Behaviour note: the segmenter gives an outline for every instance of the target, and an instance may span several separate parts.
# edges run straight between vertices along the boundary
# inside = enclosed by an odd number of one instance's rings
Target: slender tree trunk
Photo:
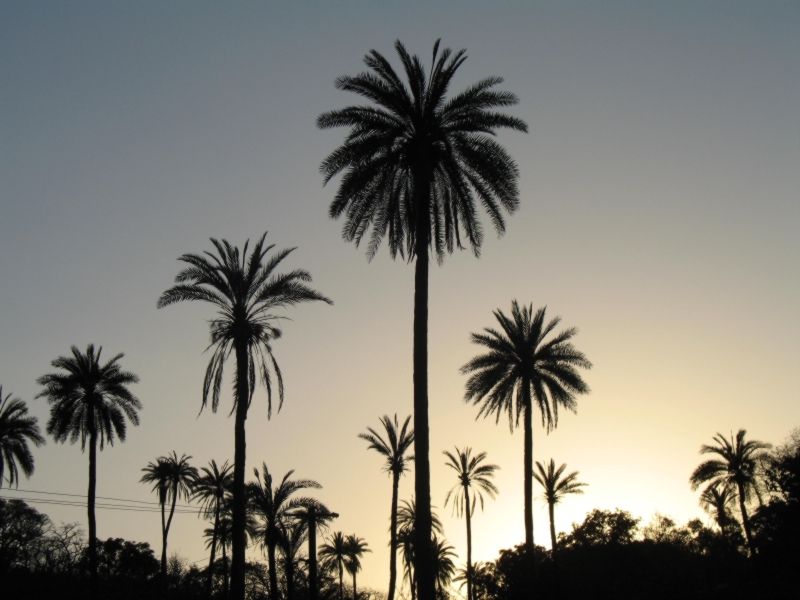
[[[551,554],[553,565],[554,577],[556,593],[556,598],[560,597],[557,557],[557,544],[554,523],[554,502],[548,502],[550,525],[551,547]]]
[[[245,477],[246,447],[245,424],[247,416],[249,397],[248,364],[248,351],[246,340],[236,339],[235,346],[237,368],[236,373],[236,387],[235,446],[232,509],[232,553],[231,576],[231,596],[233,600],[244,600],[245,590],[245,565],[246,543],[245,532],[246,516]]]
[[[340,592],[339,596],[340,600],[344,600],[343,595],[343,568],[342,563],[340,558],[339,560],[339,592]]]
[[[87,504],[89,537],[89,562],[91,595],[94,599],[97,594],[97,532],[95,512],[96,490],[97,450],[97,435],[95,427],[94,410],[90,405],[88,418],[90,425],[89,479]]]
[[[169,517],[165,526],[163,522],[163,503],[162,506],[162,525],[163,541],[161,563],[161,573],[165,588],[167,584],[167,545],[168,535],[176,504],[177,494],[177,486],[173,486],[173,495]]]
[[[467,538],[467,600],[473,600],[472,581],[473,577],[472,568],[472,551],[471,528],[471,516],[469,492],[469,486],[464,487],[465,494],[466,516]]]
[[[228,562],[226,550],[226,545],[223,541],[222,547],[223,561],[223,574],[224,598],[228,599],[229,595],[229,583]]]
[[[353,575],[353,600],[358,600],[357,590],[356,581],[356,573],[354,570]]]
[[[535,575],[534,540],[533,533],[533,476],[533,451],[532,428],[532,403],[530,385],[530,381],[524,378],[521,391],[524,408],[524,468],[525,536],[526,549],[529,557],[529,570],[528,579],[529,591],[532,598]]]
[[[416,509],[415,536],[415,568],[419,600],[434,600],[436,593],[432,564],[431,535],[431,509],[429,446],[428,389],[428,291],[429,287],[430,181],[424,176],[418,178],[416,205],[417,215],[416,223],[414,325],[413,357],[415,481]]]
[[[293,600],[294,582],[294,562],[292,557],[287,554],[286,561],[286,580],[287,600]]]
[[[318,596],[317,569],[317,553],[316,530],[316,507],[312,505],[308,507],[309,525],[308,549],[309,561],[309,576],[310,596],[311,600],[317,600]]]
[[[397,513],[398,495],[399,481],[400,473],[393,472],[392,504],[390,520],[391,524],[390,539],[390,580],[389,585],[388,600],[394,600],[395,593],[397,569],[396,564],[397,542]]]
[[[160,564],[160,571],[161,585],[164,585],[166,580],[166,544],[165,540],[166,538],[165,534],[166,528],[165,505],[166,498],[159,497],[160,502],[161,508],[162,541],[162,552]],[[161,492],[159,488],[159,495],[160,497]]]
[[[219,511],[220,513],[219,499],[216,499],[214,527],[212,537],[211,551],[206,584],[208,597],[210,598],[212,593],[213,569],[216,549],[217,535],[219,524]]]
[[[279,600],[280,595],[278,590],[276,565],[275,550],[275,542],[267,544],[268,552],[268,565],[270,585],[270,600]]]
[[[744,491],[741,483],[737,483],[740,509],[742,516],[742,523],[744,528],[749,550],[749,553],[752,558],[756,553],[756,549],[752,537],[748,514],[744,502]]]

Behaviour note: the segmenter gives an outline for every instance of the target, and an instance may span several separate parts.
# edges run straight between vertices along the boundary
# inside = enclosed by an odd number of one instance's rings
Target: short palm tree
[[[556,562],[557,544],[554,521],[554,507],[561,502],[566,495],[573,494],[583,494],[583,488],[589,484],[577,481],[579,472],[575,471],[565,476],[563,475],[567,464],[562,464],[557,470],[553,459],[545,466],[539,461],[535,462],[538,472],[533,472],[533,477],[544,489],[544,498],[548,503],[551,543],[551,553],[554,563]]]
[[[276,549],[281,539],[281,530],[291,518],[292,510],[314,501],[313,499],[304,497],[291,498],[298,491],[311,488],[318,489],[322,487],[318,482],[308,479],[291,480],[294,470],[289,470],[278,485],[273,486],[273,479],[266,464],[262,462],[262,474],[255,468],[256,481],[248,484],[248,493],[253,512],[261,522],[257,529],[257,535],[263,545],[267,550],[271,600],[278,600]]]
[[[414,341],[413,355],[415,455],[415,492],[419,507],[418,544],[431,545],[427,351],[429,252],[434,251],[441,264],[445,255],[467,243],[478,257],[484,236],[476,205],[481,204],[498,234],[505,232],[503,210],[513,214],[519,204],[517,182],[519,172],[513,160],[494,139],[495,132],[503,128],[527,132],[524,121],[495,110],[518,103],[515,95],[493,89],[503,81],[498,77],[487,77],[448,99],[447,95],[453,78],[466,57],[464,49],[454,54],[447,48],[439,55],[439,42],[435,42],[430,72],[397,41],[395,45],[408,83],[401,78],[385,57],[373,49],[364,59],[369,71],[353,76],[341,76],[336,81],[336,88],[355,93],[370,101],[371,105],[353,106],[324,113],[316,120],[319,128],[348,127],[350,131],[343,144],[325,159],[320,167],[326,184],[338,174],[344,173],[328,214],[333,218],[346,215],[343,237],[358,244],[368,236],[368,256],[373,258],[384,237],[388,238],[389,254],[415,260]],[[430,565],[419,564],[421,600],[433,600],[436,588]]]
[[[167,540],[177,500],[181,498],[189,501],[193,494],[193,485],[198,476],[198,470],[188,463],[192,457],[184,454],[179,458],[174,450],[169,456],[159,457],[155,462],[151,462],[142,470],[144,473],[139,482],[153,484],[152,491],[157,493],[158,499],[161,506],[162,541],[161,576],[166,582],[167,568]],[[171,505],[168,518],[165,518],[165,507],[168,501]]]
[[[396,413],[393,422],[388,415],[384,415],[380,420],[385,432],[386,439],[373,429],[368,427],[368,433],[359,434],[359,437],[369,442],[368,448],[374,450],[385,458],[384,470],[392,476],[392,500],[390,522],[390,576],[388,600],[394,600],[396,583],[397,525],[397,511],[399,482],[400,478],[409,468],[409,464],[414,458],[407,454],[414,440],[414,431],[409,428],[411,417],[407,417],[400,428]]]
[[[467,600],[473,600],[471,575],[472,571],[472,540],[471,519],[479,499],[482,511],[484,506],[484,492],[492,499],[500,492],[491,480],[499,466],[492,464],[481,464],[487,457],[486,452],[482,452],[473,457],[471,447],[460,451],[456,446],[454,454],[444,451],[447,458],[446,465],[454,470],[458,478],[458,482],[448,493],[445,500],[446,507],[452,496],[453,502],[453,510],[459,516],[465,515],[467,534]]]
[[[205,528],[203,537],[207,538],[206,544],[206,548],[210,548],[213,544],[219,544],[222,554],[223,582],[223,598],[227,598],[229,590],[229,579],[227,549],[231,548],[232,540],[232,520],[230,516],[230,509],[221,516],[216,528]]]
[[[311,600],[317,600],[319,592],[316,537],[318,530],[327,529],[328,523],[339,516],[338,513],[332,512],[323,504],[315,499],[308,503],[300,506],[290,511],[291,517],[294,521],[304,524],[308,532],[308,570],[309,596]]]
[[[488,349],[487,353],[475,357],[461,368],[462,374],[470,375],[466,385],[465,402],[482,403],[478,416],[495,414],[497,423],[504,412],[508,414],[510,430],[519,425],[519,416],[523,415],[524,441],[524,492],[525,544],[532,574],[534,568],[533,519],[532,505],[533,457],[532,417],[534,403],[540,411],[543,425],[548,432],[558,424],[558,407],[576,411],[576,395],[588,393],[589,388],[578,373],[579,368],[589,369],[592,365],[585,356],[574,347],[570,341],[577,333],[577,329],[570,328],[547,339],[560,321],[560,316],[545,322],[545,308],[541,308],[534,314],[531,306],[520,307],[516,300],[512,302],[511,319],[498,309],[494,314],[502,330],[486,328],[484,333],[471,335],[472,342]]]
[[[328,542],[320,547],[319,555],[325,560],[335,565],[338,571],[339,581],[339,600],[344,600],[343,591],[343,574],[344,568],[347,558],[347,550],[346,539],[343,532],[339,531],[334,533]]]
[[[283,274],[275,273],[276,268],[294,249],[280,250],[267,260],[267,255],[274,246],[265,246],[266,232],[258,241],[249,255],[247,241],[241,251],[224,240],[210,239],[217,253],[185,254],[178,259],[190,265],[176,276],[176,285],[164,292],[156,305],[162,308],[181,301],[202,301],[210,303],[217,308],[217,317],[211,321],[211,345],[214,349],[204,380],[202,406],[211,398],[212,412],[218,408],[224,365],[232,352],[235,357],[234,393],[232,413],[235,412],[235,438],[233,500],[233,538],[231,576],[232,600],[244,600],[244,591],[246,534],[245,529],[246,511],[245,472],[246,450],[245,423],[258,374],[267,391],[268,415],[271,414],[273,385],[277,382],[280,409],[283,399],[283,383],[280,370],[273,354],[272,342],[281,335],[274,310],[311,301],[333,302],[305,284],[312,280],[308,271],[297,269]]]
[[[745,441],[746,430],[740,429],[735,436],[728,440],[719,432],[713,439],[717,445],[701,445],[700,454],[715,454],[721,458],[707,460],[697,467],[690,477],[690,483],[693,490],[708,482],[734,487],[737,493],[742,522],[751,556],[755,554],[756,550],[752,536],[750,523],[746,505],[756,497],[761,502],[761,490],[760,471],[768,457],[767,451],[771,448],[770,444],[755,440]]]
[[[28,409],[25,403],[18,398],[11,398],[11,393],[3,397],[2,385],[0,387],[0,488],[2,487],[6,467],[8,471],[7,479],[9,486],[14,485],[18,486],[19,477],[18,470],[20,468],[28,479],[34,471],[34,459],[28,445],[29,442],[38,447],[46,442],[41,435],[36,417],[28,416]]]
[[[217,534],[224,504],[230,504],[233,479],[232,468],[227,461],[220,468],[212,458],[208,467],[202,467],[193,487],[193,498],[201,501],[201,513],[208,519],[212,519],[214,524],[210,544],[210,557],[206,580],[207,595],[211,596],[211,590],[213,575],[213,566],[215,558],[217,542]]]
[[[417,590],[417,582],[415,568],[416,560],[415,544],[416,538],[415,531],[417,522],[415,501],[413,498],[409,501],[402,500],[398,509],[398,544],[403,558],[404,568],[404,577],[409,583],[412,600],[416,600]],[[431,511],[433,536],[444,534],[442,524],[435,512]]]
[[[87,504],[89,536],[89,566],[92,589],[96,591],[97,571],[97,533],[95,512],[97,449],[103,450],[106,443],[113,445],[115,437],[124,442],[126,438],[126,418],[134,425],[140,424],[137,411],[142,409],[142,404],[127,387],[140,381],[135,374],[121,370],[119,361],[124,355],[120,353],[104,364],[100,363],[102,348],[89,344],[85,355],[75,346],[71,347],[72,356],[62,356],[52,361],[50,365],[63,371],[44,375],[37,379],[37,384],[45,387],[37,396],[46,398],[51,407],[50,418],[47,425],[47,431],[58,443],[81,441],[81,450],[85,451],[88,441],[89,451],[89,480]]]
[[[345,554],[346,552],[345,568],[353,576],[353,600],[358,600],[357,587],[357,573],[362,569],[361,558],[366,552],[371,552],[367,544],[364,539],[352,534],[345,537]]]
[[[455,563],[453,561],[455,555],[453,546],[449,545],[446,539],[434,536],[432,545],[433,551],[433,561],[435,582],[436,584],[437,597],[442,599],[447,597],[445,590],[450,583],[456,571]]]
[[[280,533],[278,547],[282,555],[283,569],[286,582],[286,596],[287,600],[293,600],[294,594],[295,575],[299,564],[299,554],[308,537],[308,528],[307,524],[301,521],[295,520],[294,521],[281,523],[279,527]]]
[[[738,523],[734,517],[732,508],[736,502],[737,494],[735,488],[727,485],[715,485],[713,483],[704,489],[700,496],[700,505],[716,522],[721,532],[724,534],[730,531],[732,527],[738,528]]]

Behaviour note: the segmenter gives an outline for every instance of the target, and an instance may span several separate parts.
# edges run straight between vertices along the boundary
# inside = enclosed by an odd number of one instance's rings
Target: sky
[[[452,84],[454,93],[487,76],[499,75],[521,102],[507,111],[528,123],[529,134],[502,132],[498,138],[520,167],[520,206],[502,238],[487,234],[480,259],[461,251],[431,269],[429,340],[432,496],[461,566],[466,558],[465,526],[443,502],[456,480],[441,452],[468,445],[501,467],[495,480],[501,494],[473,518],[474,560],[493,560],[499,550],[523,542],[522,432],[476,417],[478,409],[463,402],[465,380],[458,368],[479,352],[468,335],[494,325],[493,310],[509,312],[512,299],[539,308],[580,330],[574,341],[595,366],[584,375],[593,392],[579,398],[577,414],[562,414],[556,431],[534,430],[534,459],[568,464],[589,486],[556,509],[556,529],[565,532],[594,508],[629,510],[646,523],[657,510],[681,522],[704,516],[688,483],[703,444],[744,427],[751,438],[779,444],[800,421],[800,6],[793,2],[402,2],[340,0],[335,2],[139,2],[3,3],[0,17],[0,386],[25,401],[44,427],[50,411],[35,382],[57,357],[94,342],[142,380],[132,389],[142,402],[141,425],[99,455],[98,496],[154,502],[155,497],[139,479],[147,463],[174,450],[198,466],[233,459],[229,380],[219,413],[199,412],[211,306],[182,304],[156,310],[156,299],[174,281],[181,253],[209,251],[211,236],[239,245],[264,233],[276,248],[296,247],[284,267],[309,269],[315,287],[335,301],[288,309],[275,353],[285,377],[284,409],[267,419],[265,391],[258,389],[247,423],[248,474],[265,462],[274,474],[318,480],[318,497],[340,515],[332,530],[358,534],[370,545],[358,584],[386,590],[391,483],[378,456],[358,436],[385,414],[411,415],[413,265],[391,259],[384,247],[373,260],[341,237],[342,225],[326,216],[338,182],[323,187],[319,163],[344,140],[345,129],[317,130],[317,115],[361,100],[334,87],[335,77],[362,72],[364,55],[374,48],[398,65],[393,43],[398,39],[428,63],[434,41],[469,55]],[[83,495],[88,485],[88,454],[51,440],[35,451],[36,471],[19,489]],[[160,521],[157,513],[98,510],[98,536],[148,541],[160,555]],[[206,523],[192,514],[179,514],[170,533],[169,548],[193,562],[207,559],[201,536]],[[38,504],[55,521],[86,523],[85,508]],[[535,501],[535,542],[549,547],[546,507]],[[413,474],[401,480],[400,498],[412,497]],[[2,496],[34,497],[3,489]],[[257,547],[247,556],[263,560]]]

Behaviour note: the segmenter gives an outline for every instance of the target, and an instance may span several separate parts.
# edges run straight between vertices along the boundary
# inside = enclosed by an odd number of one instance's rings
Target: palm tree
[[[75,346],[71,347],[72,356],[62,356],[52,361],[50,366],[67,371],[43,375],[37,379],[37,384],[45,387],[36,397],[45,397],[51,406],[50,418],[47,425],[47,431],[58,443],[81,441],[81,450],[85,451],[88,440],[89,452],[89,480],[87,504],[89,532],[89,566],[93,596],[96,592],[97,568],[97,533],[95,512],[97,449],[103,450],[106,443],[113,446],[115,436],[124,443],[126,437],[126,418],[135,426],[139,424],[137,411],[142,409],[142,403],[129,391],[128,386],[140,381],[134,373],[122,371],[118,362],[124,355],[120,353],[103,365],[99,364],[102,347],[98,347],[96,352],[93,344],[89,344],[85,355]]]
[[[210,394],[212,411],[217,410],[225,362],[233,351],[235,356],[234,397],[232,410],[235,414],[235,441],[233,495],[233,537],[231,579],[233,600],[244,600],[246,495],[245,490],[245,469],[246,453],[245,424],[258,373],[267,392],[269,417],[272,408],[273,370],[278,384],[279,411],[283,401],[283,383],[280,370],[273,354],[272,341],[280,337],[281,331],[277,326],[277,316],[270,311],[311,301],[322,301],[332,304],[330,300],[306,285],[312,278],[306,270],[298,269],[280,275],[274,270],[295,248],[281,250],[265,261],[266,256],[274,246],[264,246],[266,232],[259,240],[248,256],[248,241],[241,251],[224,240],[210,239],[218,254],[205,251],[205,255],[185,254],[178,259],[190,265],[176,276],[176,285],[164,292],[156,305],[162,308],[181,301],[202,301],[212,303],[217,309],[217,317],[211,321],[211,346],[214,350],[206,371],[201,409],[205,406]]]
[[[258,470],[254,469],[256,481],[248,484],[249,497],[254,513],[261,519],[261,524],[257,529],[257,534],[263,545],[267,550],[270,585],[270,600],[279,600],[275,551],[281,539],[281,528],[290,518],[292,510],[314,501],[311,497],[290,498],[299,490],[312,488],[319,489],[323,487],[317,482],[309,479],[291,480],[294,471],[290,470],[283,478],[279,484],[273,487],[273,480],[266,463],[262,463],[263,480]]]
[[[299,520],[295,520],[291,522],[283,522],[279,525],[280,535],[278,545],[282,555],[283,561],[283,570],[286,581],[286,594],[287,600],[293,600],[294,594],[294,582],[296,570],[299,563],[298,556],[303,544],[307,540],[309,530],[307,524]]]
[[[9,486],[14,485],[18,486],[18,469],[19,467],[28,479],[34,471],[34,458],[28,446],[28,441],[38,447],[45,443],[45,439],[41,435],[36,417],[28,416],[28,409],[25,403],[18,398],[11,398],[11,392],[4,399],[2,387],[0,385],[0,489],[3,482],[6,466],[9,472],[7,479]]]
[[[538,461],[535,462],[538,473],[534,472],[533,476],[544,489],[544,497],[548,504],[551,542],[551,554],[555,568],[556,594],[558,594],[557,544],[554,521],[554,507],[561,502],[566,495],[573,494],[583,494],[583,488],[589,484],[577,481],[579,472],[575,471],[565,476],[563,474],[566,468],[566,464],[562,464],[557,470],[552,457],[546,467]]]
[[[353,600],[358,600],[356,576],[362,567],[361,562],[361,556],[367,552],[371,552],[365,540],[354,535],[348,535],[345,539],[345,551],[346,555],[345,566],[346,570],[353,576]]]
[[[398,511],[398,545],[402,553],[404,565],[404,577],[409,583],[412,600],[416,600],[417,588],[417,581],[415,569],[416,559],[415,545],[416,537],[415,533],[417,518],[416,502],[412,497],[410,501],[401,501]],[[443,535],[442,524],[435,512],[431,512],[432,529],[435,535]]]
[[[232,544],[232,521],[229,509],[221,516],[216,528],[205,528],[204,535],[207,539],[206,548],[210,548],[213,544],[217,543],[221,546],[222,555],[224,599],[228,597],[229,585],[227,550]]]
[[[487,458],[487,453],[483,452],[473,457],[471,455],[472,449],[468,447],[462,451],[455,447],[455,455],[444,451],[447,458],[446,465],[455,471],[459,481],[448,493],[445,500],[445,507],[453,497],[453,510],[458,516],[465,515],[467,532],[467,600],[473,600],[471,576],[472,570],[472,551],[471,518],[476,506],[476,501],[479,500],[483,511],[484,503],[483,491],[492,499],[500,492],[491,480],[499,466],[492,464],[480,464]],[[474,490],[470,499],[470,489]]]
[[[445,588],[449,585],[457,568],[452,560],[455,555],[453,546],[449,545],[446,539],[434,536],[432,545],[433,551],[433,557],[434,575],[436,586],[437,596],[442,599],[447,597],[444,593]]]
[[[518,103],[515,95],[492,89],[503,81],[498,77],[486,78],[448,99],[447,91],[456,72],[466,58],[464,49],[454,54],[447,48],[439,55],[439,40],[434,44],[431,71],[428,75],[421,61],[397,41],[395,45],[409,83],[405,84],[385,57],[373,49],[364,59],[369,71],[336,79],[336,88],[356,93],[375,104],[328,111],[317,118],[319,128],[350,127],[345,143],[330,154],[321,165],[325,185],[339,173],[344,173],[328,214],[333,218],[347,215],[342,237],[358,245],[366,235],[369,239],[367,254],[372,258],[387,235],[390,254],[415,260],[414,339],[413,357],[415,454],[415,492],[419,505],[418,545],[430,546],[431,538],[427,355],[429,251],[433,250],[441,264],[446,254],[467,243],[478,257],[483,239],[483,230],[478,217],[476,203],[481,203],[499,236],[506,229],[501,208],[512,214],[519,204],[517,184],[518,169],[508,153],[492,138],[501,127],[526,132],[528,126],[521,120],[494,110]],[[430,564],[418,564],[422,600],[434,600],[435,586]]]
[[[475,357],[461,368],[461,374],[471,375],[466,385],[465,402],[482,403],[478,417],[495,413],[497,423],[504,412],[508,414],[510,430],[519,425],[519,416],[523,414],[524,440],[524,493],[525,541],[530,573],[534,570],[533,518],[532,507],[533,454],[532,421],[533,402],[539,408],[543,425],[548,432],[558,425],[558,406],[575,411],[577,403],[575,395],[589,393],[589,388],[578,373],[578,368],[591,369],[591,362],[569,342],[578,332],[572,327],[547,340],[548,336],[560,322],[560,316],[545,324],[545,308],[538,309],[534,316],[532,306],[522,307],[514,299],[511,319],[498,309],[494,314],[501,327],[501,331],[485,327],[485,333],[471,335],[472,342],[489,349],[487,353]]]
[[[335,564],[338,570],[339,580],[339,600],[344,600],[343,591],[343,572],[347,557],[347,550],[346,539],[343,533],[340,531],[334,534],[328,543],[324,544],[320,547],[319,555],[324,559]]]
[[[210,544],[210,557],[206,583],[207,593],[210,598],[213,575],[213,566],[215,558],[218,530],[223,506],[226,502],[230,505],[233,479],[232,468],[226,460],[221,469],[212,458],[208,467],[201,467],[202,474],[198,476],[194,483],[193,490],[193,498],[201,501],[201,511],[207,519],[213,519],[214,524]]]
[[[767,450],[771,449],[771,444],[755,440],[745,441],[746,430],[740,429],[735,438],[731,435],[730,441],[719,433],[712,439],[716,442],[715,446],[701,445],[700,454],[716,454],[721,458],[708,460],[697,467],[689,478],[693,491],[704,483],[711,482],[736,488],[742,521],[751,557],[757,552],[752,538],[751,527],[746,506],[755,496],[761,503],[761,492],[760,469],[768,458]]]
[[[726,485],[720,485],[712,484],[703,490],[700,496],[700,505],[715,521],[723,534],[729,532],[732,526],[738,528],[738,524],[733,514],[732,508],[736,501],[736,492],[733,487]]]
[[[318,530],[327,528],[328,523],[339,516],[338,513],[332,512],[323,504],[315,499],[308,503],[297,507],[291,511],[291,517],[296,521],[304,524],[308,531],[308,559],[310,596],[311,600],[316,600],[318,596],[317,544],[316,535]]]
[[[144,473],[139,482],[153,484],[153,491],[157,493],[161,509],[162,539],[161,574],[162,578],[166,583],[167,565],[167,543],[168,535],[178,497],[189,501],[193,493],[193,484],[199,475],[197,469],[188,463],[192,457],[184,454],[179,458],[174,450],[169,456],[157,458],[156,462],[151,462],[142,470]],[[165,506],[167,502],[171,502],[169,516],[165,521]]]
[[[409,429],[411,417],[407,417],[402,427],[399,426],[396,413],[393,421],[385,414],[380,420],[386,435],[386,440],[372,428],[368,428],[368,434],[360,433],[359,437],[369,442],[368,449],[373,449],[385,458],[384,471],[392,475],[392,501],[390,521],[390,576],[388,600],[394,600],[396,581],[397,527],[397,512],[399,479],[409,468],[409,462],[413,460],[413,456],[406,455],[414,440],[414,431]]]

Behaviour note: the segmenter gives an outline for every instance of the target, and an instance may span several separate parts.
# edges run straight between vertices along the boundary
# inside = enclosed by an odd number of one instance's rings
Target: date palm
[[[294,591],[295,575],[299,562],[298,556],[302,548],[303,543],[308,539],[308,534],[309,530],[307,524],[301,521],[296,520],[289,522],[287,521],[280,524],[279,528],[280,532],[278,547],[282,555],[283,569],[286,582],[286,596],[287,600],[293,600],[294,596]]]
[[[390,576],[388,600],[394,600],[396,582],[397,522],[398,491],[400,478],[409,468],[409,463],[413,460],[413,456],[406,455],[414,441],[414,430],[409,428],[411,417],[407,417],[400,428],[396,413],[393,422],[387,414],[379,419],[385,431],[386,440],[375,429],[369,428],[367,434],[362,433],[358,436],[370,443],[368,448],[374,450],[385,458],[384,470],[392,476],[392,500],[390,520]]]
[[[432,545],[434,574],[437,594],[437,598],[446,598],[445,589],[450,583],[456,571],[455,563],[453,561],[455,555],[453,546],[449,545],[446,539],[434,536]]]
[[[472,573],[472,540],[471,519],[479,499],[482,511],[484,507],[484,492],[492,499],[500,492],[491,480],[499,466],[492,464],[481,464],[487,458],[487,452],[482,452],[473,457],[471,447],[460,451],[456,446],[454,454],[444,451],[447,458],[446,465],[454,470],[458,478],[458,482],[448,493],[445,500],[446,507],[452,496],[453,502],[453,510],[459,516],[465,515],[467,534],[467,600],[473,600],[471,573]]]
[[[213,566],[215,558],[217,542],[217,533],[224,505],[231,502],[231,494],[233,479],[232,468],[227,461],[220,468],[212,458],[208,467],[202,467],[193,487],[193,498],[201,501],[201,511],[205,518],[213,520],[214,524],[210,541],[210,557],[206,584],[207,594],[210,598],[213,575]]]
[[[8,471],[7,479],[9,486],[18,485],[20,468],[28,479],[34,471],[34,458],[28,446],[29,442],[38,447],[45,443],[45,439],[41,436],[37,417],[28,416],[28,409],[25,403],[18,398],[11,398],[11,392],[3,398],[3,389],[0,385],[0,488],[2,487],[6,467]]]
[[[735,490],[732,486],[711,484],[703,490],[700,496],[700,505],[715,521],[723,534],[728,533],[732,526],[738,528],[738,524],[733,514],[732,508],[736,502],[737,495]]]
[[[461,368],[461,374],[470,375],[466,385],[465,401],[481,406],[478,417],[495,414],[497,422],[504,413],[508,415],[510,430],[519,425],[520,415],[523,415],[524,443],[524,512],[526,553],[530,560],[529,573],[534,571],[533,515],[532,511],[533,451],[532,416],[534,405],[539,409],[543,425],[548,432],[558,425],[559,407],[575,412],[577,406],[576,395],[588,393],[589,389],[579,373],[578,368],[590,369],[592,365],[585,356],[574,347],[570,341],[577,333],[577,329],[569,328],[547,339],[561,321],[559,316],[546,323],[544,307],[533,313],[532,306],[521,306],[514,299],[510,318],[499,309],[493,312],[501,329],[485,328],[483,333],[470,335],[472,342],[486,348],[488,352],[475,357]]]
[[[267,391],[268,415],[271,415],[273,386],[277,384],[279,401],[278,411],[283,401],[283,379],[272,349],[272,342],[282,335],[276,323],[279,317],[271,311],[311,301],[333,302],[307,285],[312,279],[307,271],[300,269],[281,274],[276,272],[277,267],[294,249],[284,249],[267,258],[274,245],[265,246],[266,232],[257,242],[249,255],[247,241],[241,251],[225,240],[210,239],[217,253],[185,254],[178,259],[190,265],[176,276],[176,285],[164,292],[156,305],[162,308],[181,301],[204,301],[216,306],[218,316],[210,322],[212,356],[205,374],[201,410],[211,396],[211,409],[216,412],[219,402],[224,366],[232,352],[235,359],[234,392],[232,412],[235,416],[235,442],[233,488],[233,536],[231,578],[232,600],[244,600],[246,495],[245,490],[245,469],[246,453],[245,422],[258,375]]]
[[[745,441],[746,430],[741,429],[729,440],[719,433],[713,439],[716,445],[701,445],[700,454],[715,454],[720,458],[707,460],[697,467],[690,477],[690,483],[694,491],[704,483],[711,482],[720,485],[730,486],[736,489],[742,521],[751,557],[757,552],[752,537],[750,522],[746,506],[756,497],[761,502],[761,490],[760,471],[768,457],[767,450],[771,449],[771,444],[755,440]]]
[[[358,600],[357,587],[357,573],[362,569],[361,558],[366,552],[371,552],[367,544],[364,539],[352,534],[345,537],[345,552],[346,556],[345,563],[345,569],[353,576],[353,600]]]
[[[169,456],[159,457],[155,462],[151,462],[142,470],[144,473],[139,482],[153,484],[152,491],[156,493],[161,507],[162,541],[161,572],[162,580],[166,583],[167,567],[167,545],[168,535],[174,514],[176,503],[179,498],[189,501],[193,494],[192,486],[198,475],[197,469],[188,463],[192,457],[184,454],[179,458],[174,450]],[[169,517],[165,519],[165,508],[168,501],[170,505]]]
[[[415,533],[417,518],[416,504],[413,498],[409,501],[402,500],[398,510],[398,544],[404,561],[404,577],[409,583],[412,600],[416,600],[417,590],[417,582],[415,570],[415,545],[416,537]],[[437,515],[432,510],[431,515],[432,530],[435,535],[443,535],[442,524]]]
[[[291,517],[294,521],[304,524],[308,532],[308,570],[309,596],[311,600],[317,600],[319,591],[318,586],[317,544],[316,539],[317,531],[321,529],[327,529],[328,523],[339,516],[338,513],[332,512],[322,503],[315,499],[290,511]]]
[[[298,491],[311,488],[320,489],[321,485],[315,481],[308,479],[291,480],[294,470],[289,470],[278,485],[273,486],[273,478],[268,469],[266,463],[262,463],[262,473],[254,469],[256,481],[248,484],[248,493],[253,512],[260,521],[256,534],[267,551],[271,600],[279,600],[277,578],[276,549],[281,539],[281,529],[290,520],[293,509],[315,501],[311,498],[299,497],[291,498]]]
[[[321,163],[325,184],[342,172],[339,188],[328,212],[332,218],[346,217],[342,237],[359,245],[365,237],[369,238],[367,254],[372,259],[385,237],[391,255],[415,260],[414,339],[413,359],[415,454],[415,494],[419,504],[418,545],[431,546],[427,350],[429,251],[433,251],[441,264],[446,254],[467,244],[478,257],[484,236],[476,205],[481,204],[498,235],[505,231],[503,212],[513,213],[518,206],[518,169],[509,155],[493,138],[501,128],[527,132],[524,121],[495,110],[518,103],[515,95],[493,89],[503,81],[498,77],[487,78],[448,98],[449,87],[458,69],[466,58],[464,49],[453,54],[448,48],[439,54],[439,41],[434,44],[430,73],[398,40],[395,45],[407,79],[406,83],[382,54],[373,50],[363,59],[369,70],[355,76],[341,76],[336,81],[336,87],[368,99],[371,104],[328,111],[317,118],[319,128],[349,127],[345,142]],[[434,600],[435,584],[429,561],[418,565],[422,600]]]
[[[319,555],[325,560],[334,564],[338,570],[339,582],[339,600],[344,600],[343,591],[343,574],[344,568],[347,558],[347,550],[346,539],[343,532],[339,531],[334,533],[328,542],[320,547]]]
[[[137,411],[142,409],[142,404],[127,387],[140,381],[136,375],[122,370],[118,362],[124,355],[120,353],[104,364],[100,362],[102,347],[95,348],[93,344],[89,344],[84,354],[75,346],[71,347],[72,356],[61,356],[51,362],[51,366],[62,371],[43,375],[37,379],[37,384],[45,387],[36,397],[46,398],[51,408],[47,431],[58,443],[75,443],[80,439],[82,452],[89,446],[89,480],[87,500],[89,546],[88,551],[92,593],[96,594],[97,570],[97,532],[95,512],[97,456],[98,447],[102,451],[107,443],[113,446],[115,437],[124,443],[127,430],[126,419],[136,426],[139,422]]]

